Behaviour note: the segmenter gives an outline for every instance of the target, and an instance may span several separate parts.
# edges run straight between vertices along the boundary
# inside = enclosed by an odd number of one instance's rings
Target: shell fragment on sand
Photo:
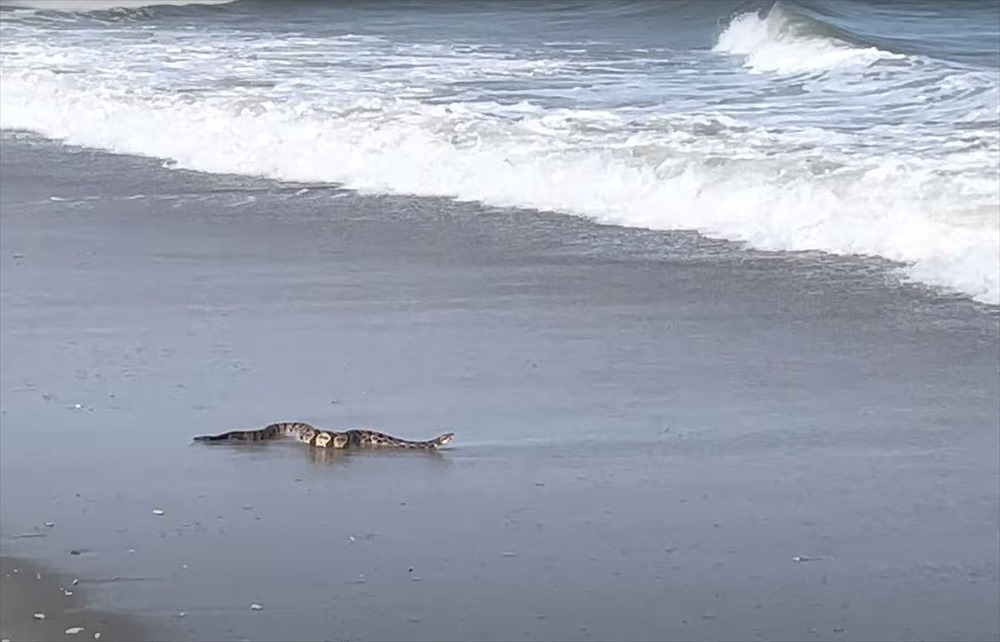
[[[82,627],[76,626],[78,627],[72,627],[68,628],[65,630],[65,634],[70,635],[75,635],[83,631],[85,629]]]

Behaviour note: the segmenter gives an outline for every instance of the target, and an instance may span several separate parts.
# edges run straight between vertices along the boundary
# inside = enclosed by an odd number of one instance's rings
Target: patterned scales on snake
[[[314,447],[343,449],[357,447],[389,447],[419,449],[435,449],[445,445],[452,440],[454,433],[445,433],[433,439],[424,441],[414,441],[398,438],[378,431],[367,429],[354,429],[341,432],[319,429],[307,423],[301,422],[280,422],[271,424],[261,429],[231,431],[215,435],[196,436],[193,440],[201,442],[252,441],[274,440],[286,436],[291,436],[302,442]]]

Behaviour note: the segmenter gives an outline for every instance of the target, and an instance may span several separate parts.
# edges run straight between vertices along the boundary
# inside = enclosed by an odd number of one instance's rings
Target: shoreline
[[[449,196],[371,191],[331,182],[311,182],[249,174],[217,172],[182,167],[162,166],[166,161],[161,157],[117,151],[49,138],[30,130],[15,128],[0,129],[0,140],[23,149],[58,149],[57,154],[123,161],[142,174],[165,172],[173,183],[192,186],[197,192],[207,184],[217,185],[221,190],[237,193],[244,189],[279,192],[322,193],[331,191],[351,200],[355,199],[377,203],[411,203],[418,207],[440,208],[446,211],[470,210],[482,214],[518,219],[523,223],[543,229],[549,226],[570,229],[611,229],[616,236],[633,240],[644,238],[667,239],[683,253],[695,248],[696,254],[705,252],[711,260],[728,259],[785,263],[793,267],[793,277],[804,282],[812,278],[810,272],[822,270],[833,263],[854,281],[853,287],[862,288],[876,287],[876,282],[911,300],[956,302],[1000,320],[1000,302],[989,301],[951,285],[917,279],[906,271],[913,267],[912,262],[872,253],[843,253],[825,249],[767,249],[753,246],[744,240],[719,236],[689,228],[663,229],[602,221],[573,211],[516,205],[504,205]],[[640,241],[629,260],[640,261],[645,260],[648,249]],[[56,200],[73,200],[77,197],[59,195]],[[12,183],[27,177],[18,175]]]
[[[63,575],[33,561],[6,555],[0,556],[0,639],[11,642],[48,642],[61,639],[93,640],[98,639],[104,642],[136,642],[155,639],[148,627],[141,625],[131,616],[89,608],[83,580]],[[35,614],[44,615],[44,619],[37,618]]]

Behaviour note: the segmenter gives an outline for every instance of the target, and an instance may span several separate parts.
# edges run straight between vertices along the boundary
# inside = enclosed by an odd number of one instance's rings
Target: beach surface
[[[142,621],[144,640],[987,640],[1000,638],[1000,321],[996,307],[902,283],[887,262],[819,254],[761,253],[691,234],[604,226],[567,216],[431,199],[365,195],[339,189],[164,169],[159,161],[88,151],[4,131],[0,165],[0,530],[3,553],[87,581],[86,625],[56,609],[51,624],[91,627],[105,611]],[[239,447],[192,444],[192,436],[298,419],[329,428],[371,426],[405,438],[424,439],[454,430],[455,441],[441,453],[319,452],[286,442]],[[12,640],[57,639],[24,618],[58,600],[25,580],[4,577],[1,629]],[[133,633],[124,620],[101,639]]]
[[[151,632],[144,631],[135,621],[123,615],[104,613],[87,608],[81,593],[86,589],[79,584],[79,578],[52,576],[47,569],[23,560],[0,557],[0,639],[22,642],[49,642],[53,640],[80,639],[125,642],[148,639]]]

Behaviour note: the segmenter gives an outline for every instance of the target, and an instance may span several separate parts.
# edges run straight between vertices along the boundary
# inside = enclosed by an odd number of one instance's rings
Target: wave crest
[[[872,47],[859,46],[843,39],[821,33],[823,29],[811,24],[810,20],[794,15],[777,2],[762,13],[753,11],[736,14],[718,37],[712,50],[745,57],[745,64],[752,73],[775,72],[785,74],[822,71],[842,67],[866,67],[879,60],[904,58],[904,56]]]

